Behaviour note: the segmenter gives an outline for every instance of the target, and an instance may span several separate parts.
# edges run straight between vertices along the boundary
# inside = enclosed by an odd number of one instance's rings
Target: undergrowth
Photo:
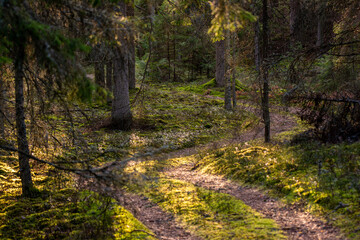
[[[56,190],[59,179],[47,176],[46,172],[44,168],[40,171],[33,171],[33,178],[39,190],[36,197],[32,198],[22,198],[20,195],[20,180],[16,169],[18,168],[16,159],[11,156],[0,156],[0,190],[1,194],[0,199],[0,239],[114,239],[154,239],[151,232],[130,213],[116,203],[114,199],[89,191],[82,191],[71,188]],[[51,191],[45,190],[51,187]]]
[[[249,128],[258,122],[258,118],[253,113],[246,111],[226,111],[223,106],[223,100],[204,97],[192,92],[180,91],[176,88],[168,84],[153,84],[144,86],[144,96],[134,97],[135,93],[132,96],[137,99],[136,103],[133,107],[134,123],[134,127],[132,131],[124,132],[99,128],[94,131],[84,131],[84,138],[95,148],[105,149],[114,148],[119,148],[126,149],[131,152],[140,152],[145,151],[150,148],[167,148],[167,151],[192,147],[210,142],[216,139],[228,137],[234,134],[238,134],[246,128]],[[101,121],[106,116],[108,109],[99,109],[93,120],[90,124],[96,125],[96,121]]]
[[[185,86],[181,86],[177,87],[177,90],[181,91],[185,91],[192,92],[199,94],[210,95],[220,97],[224,97],[224,89],[216,86],[216,82],[215,78],[214,78],[209,81],[205,83],[201,84],[197,82],[194,82],[190,84],[186,84]],[[237,81],[236,79],[235,84],[236,91],[241,92],[245,92],[249,90],[249,87],[242,83],[238,80]],[[240,98],[246,98],[246,95],[241,94],[241,95],[238,94]]]

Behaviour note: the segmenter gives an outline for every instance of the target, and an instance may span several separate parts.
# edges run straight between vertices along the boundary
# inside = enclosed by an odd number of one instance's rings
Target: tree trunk
[[[255,68],[258,73],[260,72],[261,57],[260,48],[260,28],[259,21],[256,21],[255,24],[254,28],[255,32],[255,40],[254,38],[255,45],[254,50],[255,64]]]
[[[113,64],[112,60],[110,61],[108,61],[106,65],[106,87],[108,91],[112,91],[113,85]]]
[[[270,124],[269,103],[269,89],[268,68],[267,64],[268,44],[268,25],[267,0],[263,0],[263,35],[263,47],[262,52],[263,56],[262,61],[262,69],[263,85],[262,100],[263,118],[265,126],[265,142],[269,142],[270,140]]]
[[[235,71],[236,73],[235,69],[235,65],[234,68],[232,72],[232,97],[233,105],[233,109],[235,109],[237,105],[236,92],[236,81],[235,74],[236,76]]]
[[[320,15],[318,15],[317,32],[317,37],[316,46],[319,47],[323,44],[323,17],[320,13]]]
[[[225,55],[225,50],[224,53],[224,58],[225,70],[224,68],[225,75],[224,77],[226,82],[225,91],[225,109],[229,111],[232,110],[232,83],[230,75],[230,69],[234,67],[234,65],[230,66],[228,59],[230,56]],[[231,40],[229,31],[226,31],[226,41],[224,49],[230,49],[230,40]]]
[[[168,67],[168,81],[172,80],[171,79],[171,64],[170,49],[170,33],[169,31],[171,30],[167,29],[167,51]]]
[[[6,103],[5,98],[6,100],[6,94],[5,79],[3,78],[3,74],[0,73],[1,74],[0,77],[0,137],[4,139],[5,139],[5,119],[6,107]]]
[[[324,35],[326,15],[326,10],[327,2],[326,0],[322,0],[319,4],[318,12],[317,17],[318,15],[317,24],[317,37],[316,46],[319,47],[324,43]]]
[[[294,45],[295,42],[299,40],[298,37],[300,33],[299,24],[300,5],[300,0],[290,0],[290,39],[291,45]]]
[[[173,80],[175,83],[176,79],[176,26],[174,26],[173,37]]]
[[[232,93],[231,89],[232,89],[231,79],[230,76],[226,76],[226,80],[225,95],[225,109],[230,111],[231,109],[232,111],[232,103],[231,99]]]
[[[116,128],[122,130],[128,130],[131,128],[132,120],[132,116],[130,107],[129,92],[128,66],[128,57],[126,53],[127,47],[124,40],[121,47],[120,45],[121,50],[116,48],[114,63],[114,78],[113,93],[114,97],[112,105],[112,125]]]
[[[135,89],[136,85],[135,70],[135,40],[133,35],[131,33],[130,37],[129,46],[129,58],[128,62],[129,80],[129,88],[131,89]],[[127,4],[126,11],[126,16],[134,18],[134,12],[133,1],[131,1]]]
[[[97,59],[97,61],[95,63],[95,83],[99,86],[104,88],[105,86],[105,75],[104,64],[101,60]]]
[[[232,92],[232,97],[233,107],[234,111],[237,105],[236,92],[236,57],[237,53],[236,48],[236,34],[235,32],[232,36],[233,41],[232,42],[233,47],[232,54],[232,88],[231,86]]]
[[[23,67],[25,56],[25,51],[24,47],[21,43],[18,47],[14,63],[15,73],[15,99],[16,119],[17,139],[18,149],[24,153],[29,154],[29,148],[26,133],[25,117],[24,102],[24,78]],[[19,153],[18,154],[21,181],[22,185],[22,193],[24,197],[29,197],[33,196],[34,189],[31,174],[29,159],[25,154]]]
[[[218,41],[214,44],[216,44],[216,85],[219,87],[224,87],[225,85],[225,41],[223,40],[219,41]]]

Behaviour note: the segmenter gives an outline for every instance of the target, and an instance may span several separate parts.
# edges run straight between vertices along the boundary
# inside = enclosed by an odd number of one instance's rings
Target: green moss
[[[5,195],[0,198],[0,238],[3,239],[153,239],[146,232],[152,233],[139,222],[127,211],[121,207],[112,199],[100,196],[92,192],[76,192],[70,189],[67,189],[53,193],[44,192],[41,197],[35,198],[18,198]],[[144,230],[142,231],[135,231],[133,230]]]
[[[360,143],[329,145],[324,145],[306,140],[308,141],[290,145],[283,144],[279,145],[269,144],[264,144],[257,142],[248,143],[217,150],[198,157],[197,164],[200,170],[207,173],[218,174],[249,184],[253,184],[272,190],[272,194],[282,197],[289,202],[306,202],[311,210],[319,214],[330,216],[334,221],[348,236],[355,239],[359,237],[358,228],[360,221],[359,215],[360,209],[360,192],[359,187],[360,177],[358,173],[360,168]],[[288,141],[297,131],[281,134],[278,140],[282,138]]]
[[[224,97],[224,92],[223,88],[220,88],[216,86],[216,82],[215,78],[214,78],[209,81],[203,84],[198,84],[200,83],[196,82],[183,86],[178,87],[177,89],[181,91],[193,92],[199,94],[203,94],[215,96],[220,97]],[[236,80],[235,83],[236,91],[240,91],[244,92],[245,91],[249,91],[249,88],[238,80]]]
[[[146,193],[147,196],[166,210],[174,214],[181,223],[194,234],[205,239],[286,239],[282,232],[273,220],[263,218],[260,214],[256,212],[242,202],[227,194],[217,193],[196,187],[191,184],[176,180],[169,180],[161,179],[158,183],[151,186]]]

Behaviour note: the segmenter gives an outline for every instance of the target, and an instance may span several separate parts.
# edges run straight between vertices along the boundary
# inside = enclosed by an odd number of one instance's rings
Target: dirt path
[[[289,239],[302,239],[306,240],[325,239],[333,240],[334,239],[340,239],[338,230],[327,224],[315,217],[303,211],[298,207],[285,205],[275,199],[270,198],[254,188],[243,187],[235,183],[218,176],[204,174],[191,170],[192,166],[182,166],[182,167],[171,169],[164,172],[169,177],[192,183],[196,186],[231,195],[241,200],[246,204],[261,213],[266,217],[275,220],[286,233]]]
[[[180,167],[169,169],[165,169],[164,172],[169,178],[174,178],[195,184],[197,186],[224,193],[231,195],[239,199],[262,214],[266,217],[275,220],[284,231],[290,239],[340,239],[338,230],[334,228],[296,206],[287,206],[276,200],[267,196],[254,188],[243,187],[235,183],[221,177],[205,174],[191,170],[193,166],[185,165]],[[171,214],[165,212],[158,206],[147,199],[146,197],[133,194],[127,194],[118,201],[133,214],[138,219],[146,225],[149,229],[155,233],[157,238],[162,239],[190,239],[199,239],[188,232],[179,225]],[[193,155],[203,150],[220,148],[234,143],[238,143],[252,140],[263,136],[263,127],[258,127],[250,131],[244,133],[231,139],[220,140],[204,145],[163,154],[156,156],[156,160],[163,160]],[[272,123],[271,130],[272,136],[278,133],[292,129],[296,124],[295,119],[275,112],[271,114]]]
[[[336,239],[345,239],[340,237],[339,230],[324,222],[308,213],[303,211],[299,206],[291,206],[283,204],[277,200],[269,197],[254,188],[243,187],[222,177],[206,174],[191,170],[193,165],[185,165],[180,167],[165,170],[164,172],[169,178],[173,178],[188,182],[200,187],[219,192],[231,195],[241,200],[246,204],[261,213],[266,217],[275,220],[286,233],[289,239],[302,239],[306,240],[325,239],[331,240]],[[255,129],[247,132],[238,137],[228,140],[224,140],[216,142],[197,148],[186,149],[174,152],[161,156],[162,159],[167,159],[188,156],[194,154],[199,150],[209,148],[216,149],[230,144],[248,141],[256,138],[263,137],[263,128],[259,127]],[[271,113],[272,123],[271,131],[273,135],[292,129],[296,124],[293,118],[275,113]]]
[[[161,208],[147,198],[143,196],[128,193],[117,198],[120,204],[133,214],[136,218],[149,228],[156,236],[156,238],[160,239],[169,240],[196,240],[201,239],[191,235],[188,231],[187,231],[180,226],[175,220],[173,216],[169,213],[164,212]]]

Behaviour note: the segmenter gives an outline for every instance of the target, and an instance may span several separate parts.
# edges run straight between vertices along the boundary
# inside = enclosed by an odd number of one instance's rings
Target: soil
[[[154,203],[150,201],[147,197],[134,194],[127,193],[118,198],[119,203],[125,208],[129,211],[140,221],[145,225],[154,233],[156,238],[160,239],[169,240],[196,240],[201,239],[191,235],[186,229],[183,229],[170,213],[165,212],[158,206]]]

